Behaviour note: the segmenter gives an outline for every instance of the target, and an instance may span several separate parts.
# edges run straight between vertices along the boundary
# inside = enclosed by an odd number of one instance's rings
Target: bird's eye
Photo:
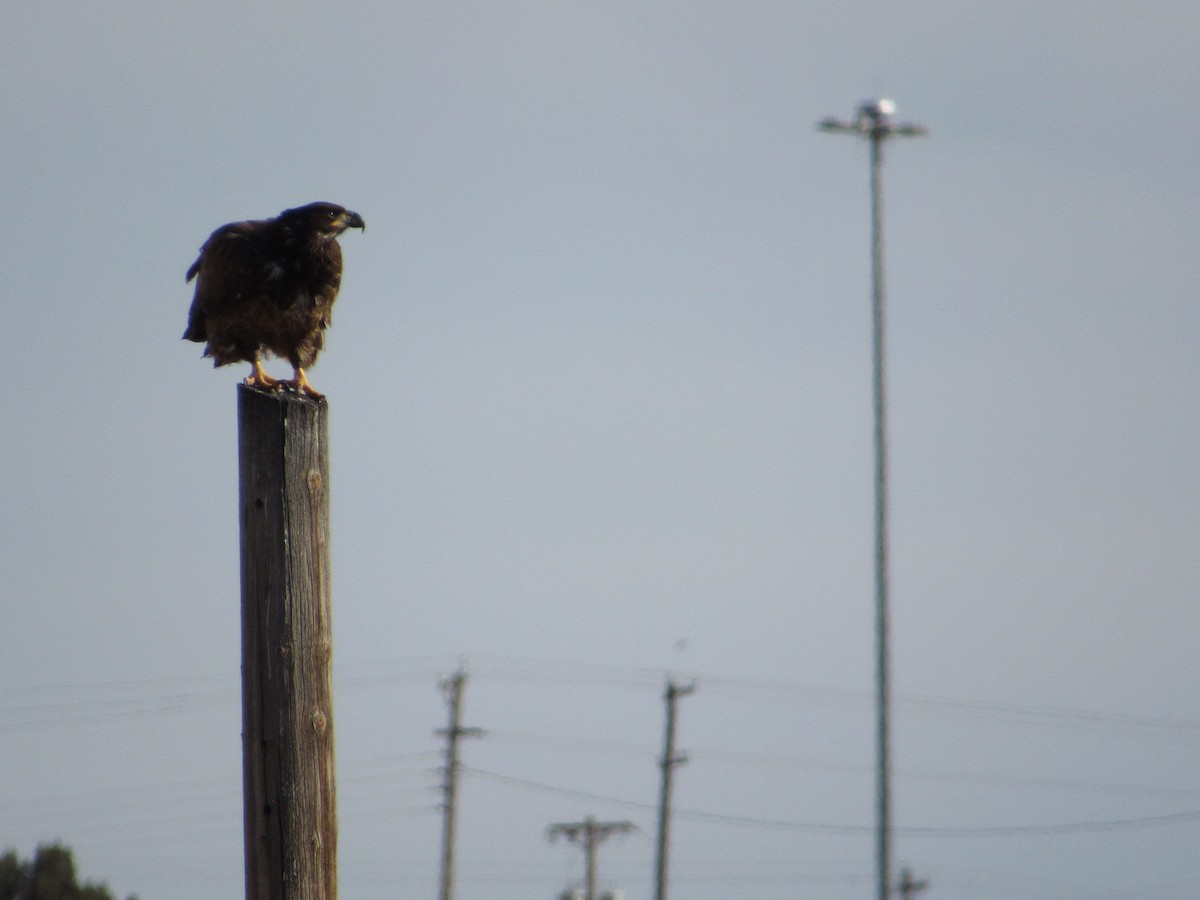
[[[332,210],[331,210],[329,211],[328,212],[328,216],[331,220],[332,219],[336,217],[336,212]]]

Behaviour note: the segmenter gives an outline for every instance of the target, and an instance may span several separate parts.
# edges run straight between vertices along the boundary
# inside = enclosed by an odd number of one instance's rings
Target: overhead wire
[[[1184,824],[1200,821],[1200,808],[1167,814],[1103,820],[1047,824],[981,826],[896,826],[896,834],[914,837],[958,838],[963,837],[1005,837],[1111,831]],[[673,813],[680,817],[749,827],[841,835],[868,836],[874,833],[874,825],[839,824],[763,818],[677,807]],[[565,787],[465,765],[463,770],[492,781],[649,811],[657,808],[654,804]]]
[[[221,703],[235,704],[238,696],[235,673],[186,677],[14,688],[0,690],[0,725],[6,728],[124,716],[154,716]],[[149,794],[131,802],[127,788],[110,798],[98,797],[61,806],[41,804],[21,812],[20,805],[7,804],[9,812],[31,821],[36,812],[49,817],[56,811],[105,816],[103,834],[115,840],[153,831],[156,837],[179,836],[177,828],[226,834],[241,820],[229,815],[228,802],[236,803],[237,792],[214,791],[212,796],[201,786],[200,792]],[[1200,733],[1200,721],[913,695],[897,698],[911,709],[1011,722],[1060,725],[1189,738]],[[481,681],[564,684],[660,691],[664,674],[657,670],[484,656],[472,661],[472,676]],[[896,833],[918,838],[1008,837],[1099,832],[1180,825],[1200,821],[1200,810],[1188,809],[1167,814],[1044,824],[912,827],[898,827]],[[375,802],[358,810],[365,815],[433,815],[437,804],[400,808],[394,801],[429,792],[431,788],[380,787],[380,781],[395,781],[401,773],[389,768],[390,755],[372,773],[343,767],[343,800],[358,805],[356,795],[364,789]],[[866,703],[868,692],[782,681],[698,676],[706,694],[726,692],[765,696],[782,693],[806,701]],[[436,680],[441,673],[429,667],[432,658],[375,661],[344,666],[335,683],[343,689]],[[994,784],[1155,793],[1195,799],[1196,791],[1051,779],[1006,778],[934,769],[899,771],[902,777],[949,778]],[[850,835],[869,835],[870,826],[762,818],[678,807],[678,817],[744,827]],[[644,756],[652,748],[615,742],[542,736],[501,730],[492,733],[496,740]],[[699,749],[689,751],[693,762],[857,768],[846,763]],[[465,766],[476,776],[520,787],[649,810],[653,805]],[[432,750],[395,755],[396,759],[434,758]],[[191,812],[179,812],[181,801],[191,805]],[[210,805],[219,793],[219,810]]]
[[[236,672],[169,678],[0,688],[0,725],[6,727],[118,716],[154,715],[191,706],[236,701],[238,692]],[[897,693],[893,699],[898,708],[945,716],[989,719],[1009,723],[1142,732],[1157,736],[1200,737],[1200,719],[1127,714],[1085,709],[999,702],[942,696]],[[666,670],[608,664],[483,655],[470,657],[474,681],[591,685],[660,691]],[[789,681],[692,673],[687,678],[703,685],[706,694],[728,691],[761,696],[783,696],[802,701],[868,706],[875,701],[869,690]],[[413,657],[348,663],[335,669],[335,688],[354,688],[435,680],[462,661],[451,657]],[[44,702],[12,702],[40,694],[52,695]]]

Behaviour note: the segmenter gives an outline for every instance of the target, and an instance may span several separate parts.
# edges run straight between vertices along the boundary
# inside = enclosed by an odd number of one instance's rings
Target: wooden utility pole
[[[242,619],[244,824],[246,900],[336,900],[336,817],[332,713],[327,402],[284,392],[266,392],[240,385],[238,395]]]
[[[465,670],[460,668],[458,672],[442,682],[441,687],[446,692],[449,709],[448,728],[435,730],[435,734],[446,737],[446,745],[443,788],[444,795],[440,893],[440,900],[452,900],[457,797],[457,778],[460,765],[458,755],[458,741],[460,737],[478,737],[484,733],[481,728],[461,727],[462,696],[467,676]]]
[[[930,885],[927,879],[915,879],[910,869],[903,868],[900,875],[899,890],[901,900],[912,900]]]
[[[695,691],[695,684],[682,686],[669,679],[665,691],[666,717],[663,754],[659,764],[662,771],[661,783],[656,861],[656,881],[655,900],[667,900],[667,866],[669,846],[669,832],[672,790],[672,772],[675,767],[688,761],[686,755],[675,751],[676,706],[678,699]]]
[[[575,823],[555,823],[548,828],[548,838],[552,841],[561,835],[570,842],[580,845],[583,850],[585,858],[585,900],[596,900],[597,874],[596,858],[599,845],[613,834],[636,830],[636,826],[631,822],[626,821],[612,822],[599,822],[589,815],[584,821]]]

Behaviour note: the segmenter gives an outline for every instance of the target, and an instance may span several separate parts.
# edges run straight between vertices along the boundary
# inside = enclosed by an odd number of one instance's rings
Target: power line
[[[907,837],[942,838],[1030,836],[1115,831],[1184,824],[1200,821],[1200,808],[1162,815],[1041,825],[987,826],[902,826],[895,828],[895,833]],[[768,819],[676,807],[675,815],[695,820],[766,829],[858,836],[865,836],[874,833],[874,825],[837,824]],[[472,767],[463,767],[478,777],[531,789],[645,810],[654,810],[654,804],[574,789]]]
[[[5,728],[124,716],[153,716],[183,708],[237,701],[236,672],[170,678],[0,688],[0,722]],[[1200,734],[1200,719],[1115,713],[1092,709],[1035,705],[918,694],[895,694],[892,702],[897,708],[918,709],[936,715],[995,720],[1007,723],[1088,729],[1123,729],[1192,738]],[[472,656],[472,678],[499,681],[573,684],[654,690],[661,681],[661,671],[641,668],[485,656],[480,666]],[[693,674],[703,679],[708,696],[731,690],[755,695],[778,694],[798,700],[867,705],[871,700],[870,691],[783,680]],[[427,667],[430,657],[362,662],[337,667],[334,688],[343,689],[424,681],[437,676],[437,670],[388,671],[387,667],[417,663]],[[38,695],[47,699],[29,701]]]
[[[1200,791],[1182,787],[1094,781],[1047,777],[1013,776],[928,767],[901,767],[893,771],[903,780],[926,780],[1061,791],[1154,797],[1172,797],[1187,801],[1200,800]],[[870,764],[824,758],[710,749],[691,749],[688,755],[689,762],[711,765],[774,767],[840,773],[856,776],[872,770]],[[550,735],[489,730],[488,735],[495,743],[534,746],[597,754],[618,755],[647,759],[654,754],[653,748],[646,745],[583,738],[571,739]]]
[[[1007,837],[1120,831],[1191,823],[1200,821],[1200,809],[1162,815],[1044,825],[985,826],[975,827],[906,827],[897,829],[897,833],[912,837]]]

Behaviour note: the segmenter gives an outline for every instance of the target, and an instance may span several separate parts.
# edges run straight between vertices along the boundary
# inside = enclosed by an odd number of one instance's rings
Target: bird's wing
[[[198,258],[188,270],[187,279],[197,278],[195,294],[189,314],[189,322],[184,338],[201,341],[206,338],[206,320],[213,315],[220,315],[267,289],[262,266],[262,234],[266,222],[249,221],[226,225],[214,231],[202,247]]]
[[[321,290],[316,293],[316,301],[321,311],[321,328],[328,328],[332,323],[332,309],[340,288],[343,265],[342,253],[339,243],[335,240],[329,242],[326,248],[322,273],[324,283]]]

